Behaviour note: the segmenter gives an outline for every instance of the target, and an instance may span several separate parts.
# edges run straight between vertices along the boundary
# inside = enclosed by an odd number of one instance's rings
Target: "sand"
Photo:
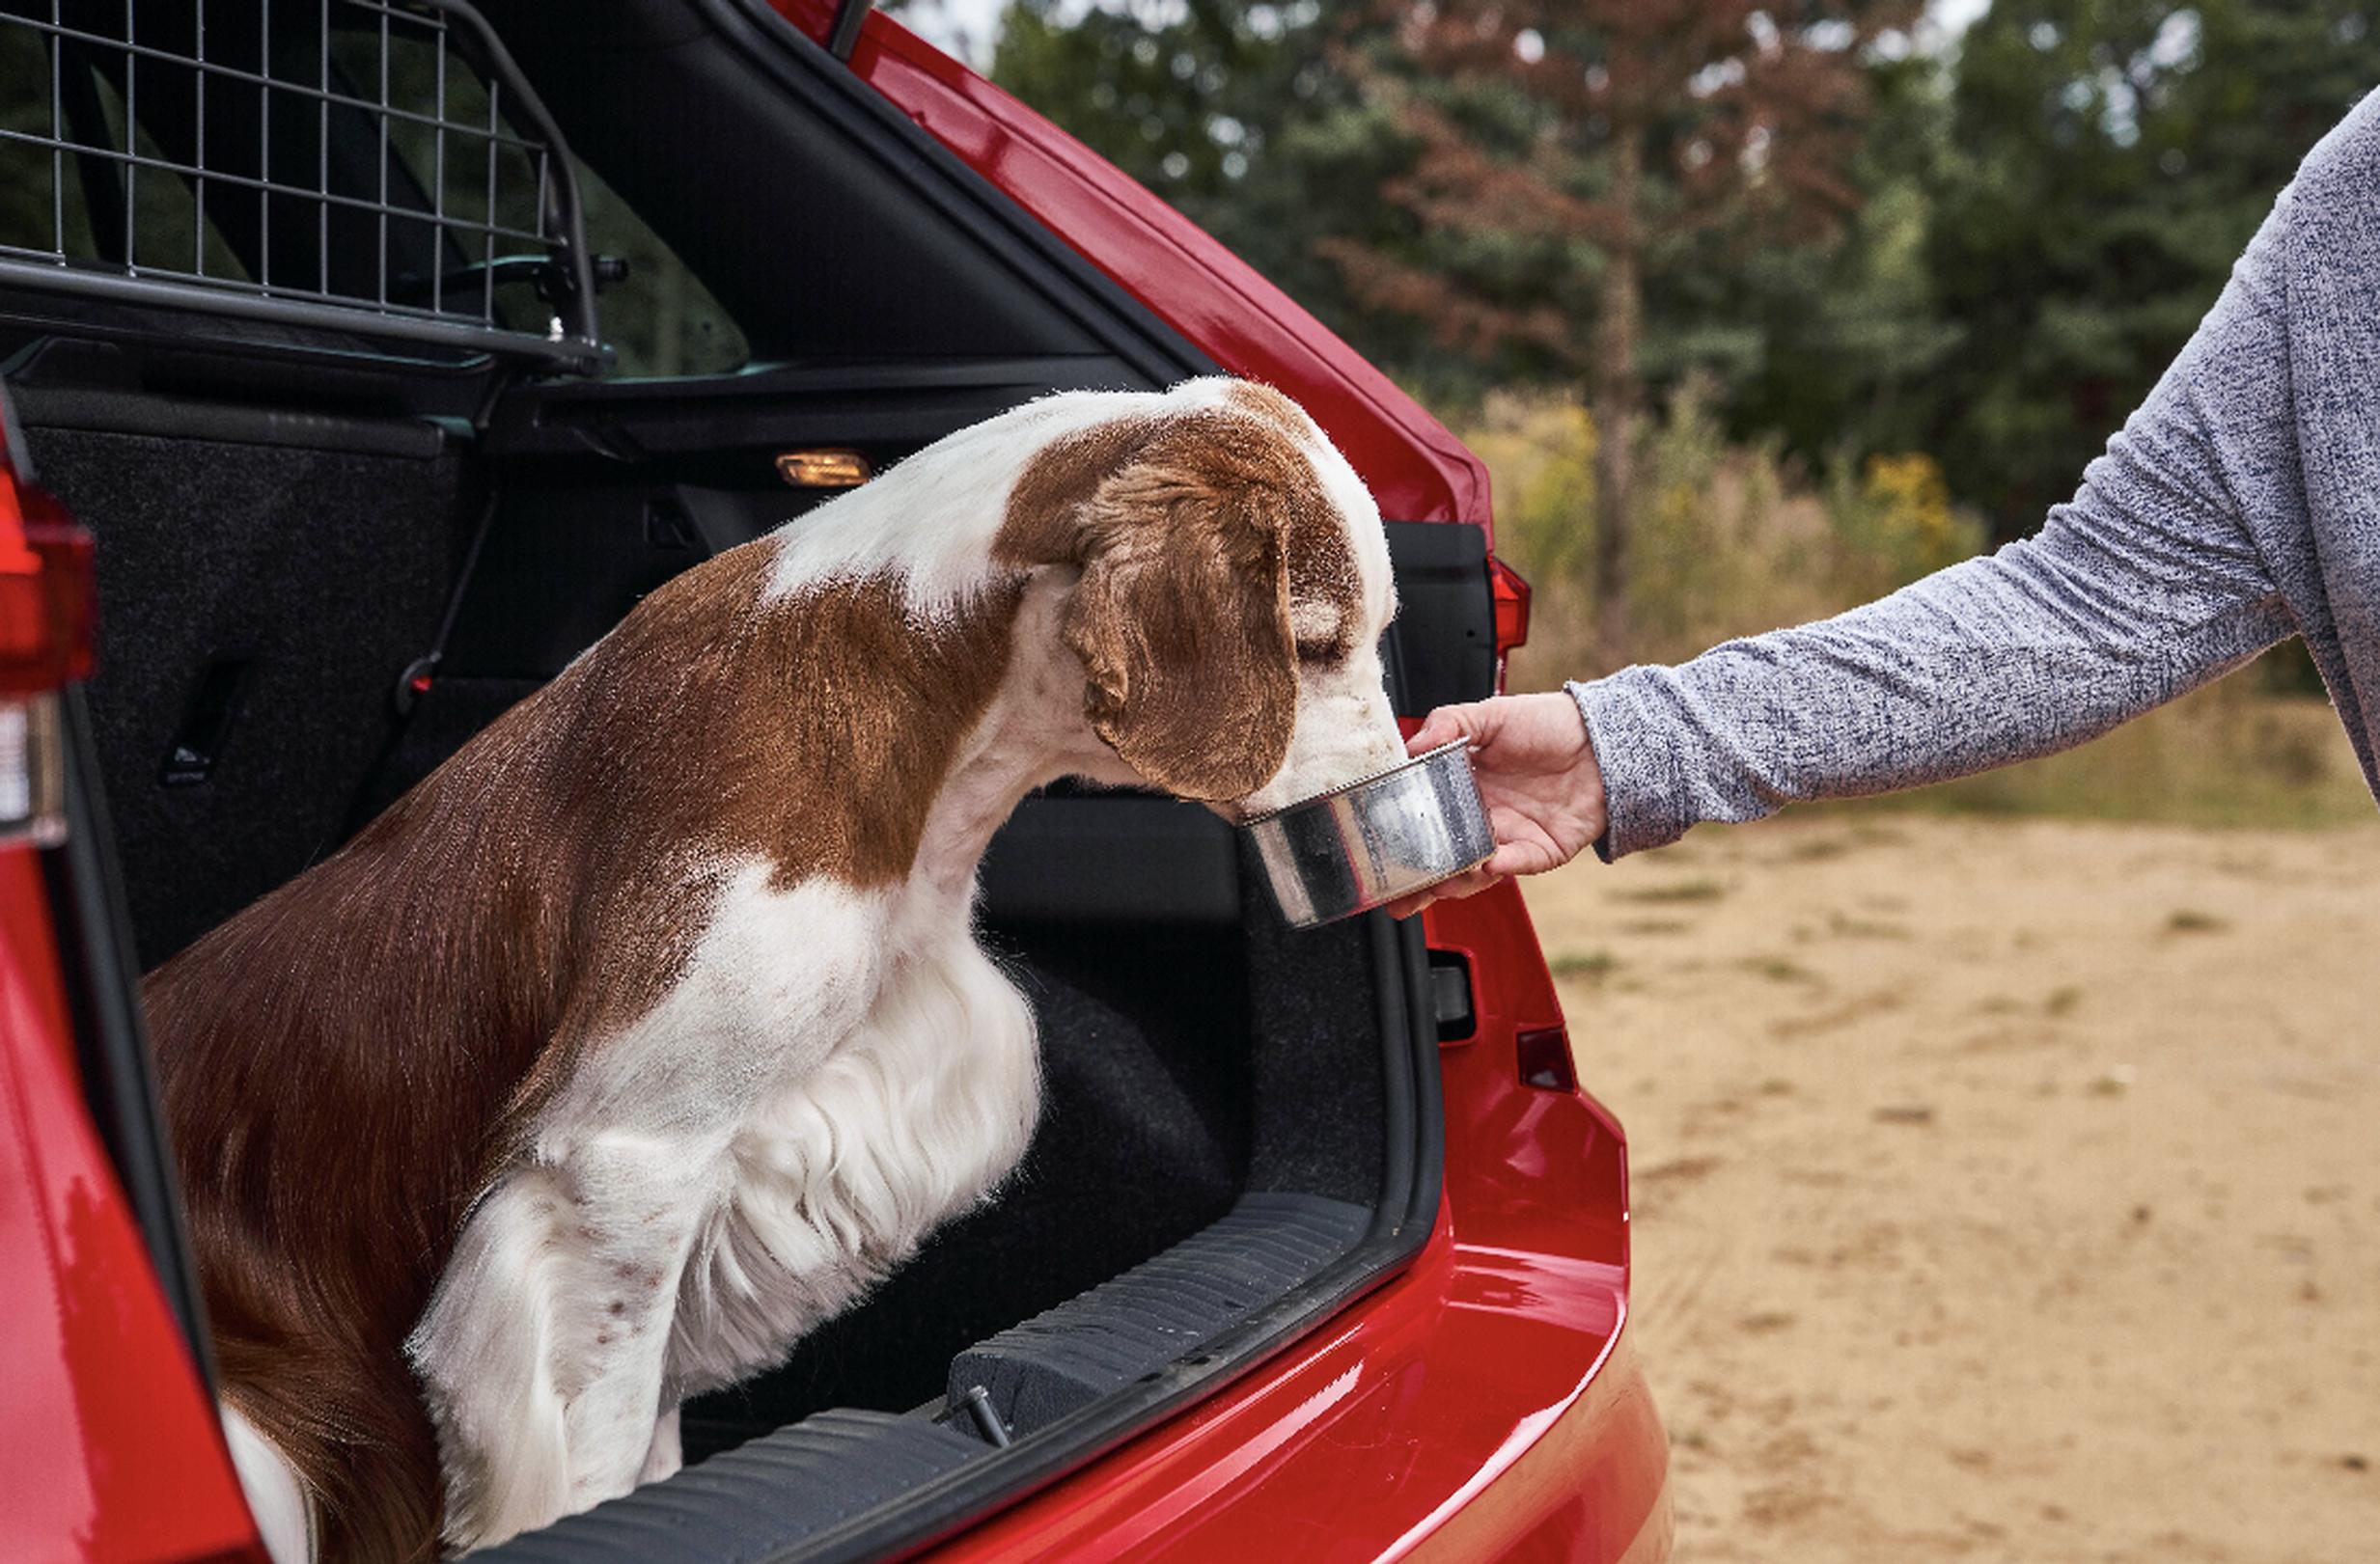
[[[2380,1558],[2380,826],[2305,834],[1963,821],[1871,812],[1719,832],[1612,867],[1581,863],[1526,888],[1563,990],[1583,1078],[1630,1129],[1635,1225],[1634,1331],[1671,1432],[1679,1560],[2349,1561]]]

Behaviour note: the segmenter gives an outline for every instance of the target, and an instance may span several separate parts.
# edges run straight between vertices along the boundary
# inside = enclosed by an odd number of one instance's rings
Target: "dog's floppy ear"
[[[1220,803],[1245,798],[1275,775],[1287,755],[1298,698],[1287,560],[1294,486],[1284,482],[1281,458],[1299,459],[1250,419],[1191,417],[1157,431],[1107,475],[1077,512],[1083,575],[1066,611],[1063,634],[1087,671],[1086,710],[1098,736],[1150,782],[1180,797]]]

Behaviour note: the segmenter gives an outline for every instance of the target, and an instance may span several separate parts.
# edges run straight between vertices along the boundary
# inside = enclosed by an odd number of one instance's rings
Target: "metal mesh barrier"
[[[601,363],[575,178],[563,139],[484,19],[458,0],[0,0],[0,286],[181,309],[535,357],[588,370]]]

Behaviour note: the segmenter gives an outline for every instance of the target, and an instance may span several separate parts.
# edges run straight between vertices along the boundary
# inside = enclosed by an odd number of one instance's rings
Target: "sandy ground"
[[[1561,980],[1584,1079],[1629,1126],[1634,1172],[1637,1337],[1672,1435],[1679,1560],[2361,1561],[2380,1558],[2380,827],[2295,835],[2054,823],[1978,823],[1872,813],[1715,833],[1617,865],[1576,864],[1527,889]]]

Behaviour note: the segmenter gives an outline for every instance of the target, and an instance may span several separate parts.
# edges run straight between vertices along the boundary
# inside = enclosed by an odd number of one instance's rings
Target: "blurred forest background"
[[[1427,5],[1207,0],[1011,0],[975,52],[997,81],[1110,158],[1239,253],[1437,410],[1494,469],[1499,548],[1537,588],[1536,631],[1514,680],[1542,685],[1640,660],[1678,660],[1722,639],[1824,615],[2037,528],[2184,343],[2304,153],[2380,78],[2380,39],[2365,7],[2340,0],[2005,0],[1953,16],[1906,0],[1443,0]],[[2323,823],[2370,813],[2305,658],[2291,647],[2223,689],[2068,759],[1934,794],[1935,806],[2222,821]]]

